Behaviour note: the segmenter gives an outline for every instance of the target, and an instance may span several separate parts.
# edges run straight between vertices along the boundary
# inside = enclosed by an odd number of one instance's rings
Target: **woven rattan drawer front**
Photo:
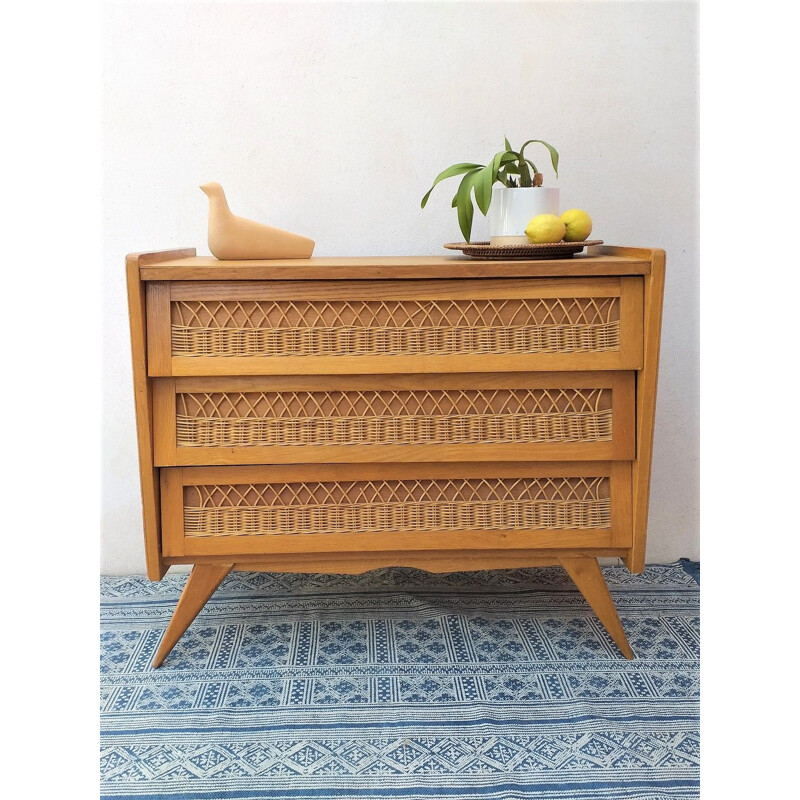
[[[549,372],[390,376],[323,376],[157,379],[154,396],[156,462],[159,466],[231,464],[544,460],[631,460],[634,456],[634,376],[632,372],[553,373]]]
[[[622,547],[630,545],[630,462],[586,462],[579,464],[546,462],[541,464],[334,465],[168,468],[162,469],[163,534],[165,555],[176,556],[412,550]]]
[[[547,279],[284,282],[155,282],[148,285],[149,368],[151,375],[208,375],[337,374],[554,370],[635,369],[641,365],[642,285],[640,277],[619,278]]]

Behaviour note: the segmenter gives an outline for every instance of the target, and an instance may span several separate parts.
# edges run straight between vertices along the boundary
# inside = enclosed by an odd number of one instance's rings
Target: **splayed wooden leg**
[[[193,567],[166,631],[153,661],[153,668],[159,667],[210,597],[223,580],[232,569],[233,564],[198,564]]]
[[[628,659],[634,659],[634,654],[629,644],[623,627],[603,576],[599,563],[596,558],[586,557],[559,557],[560,562],[580,591],[623,654]]]

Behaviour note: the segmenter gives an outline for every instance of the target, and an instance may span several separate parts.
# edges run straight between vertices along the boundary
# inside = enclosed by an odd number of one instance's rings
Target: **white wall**
[[[424,212],[418,203],[437,173],[458,160],[484,162],[502,146],[504,134],[517,146],[530,137],[552,142],[562,154],[559,181],[545,168],[545,184],[561,186],[562,208],[582,207],[594,217],[594,235],[610,244],[665,247],[668,265],[647,558],[652,563],[699,557],[698,508],[698,291],[696,9],[691,3],[458,2],[454,3],[107,4],[104,45],[104,157],[105,353],[103,531],[101,569],[105,574],[144,573],[144,563],[123,261],[127,252],[190,246],[205,254],[206,199],[197,185],[215,179],[226,188],[232,211],[315,238],[315,255],[443,254],[442,243],[462,239],[450,202],[456,184],[438,186]],[[477,213],[474,238],[486,236],[486,221]]]

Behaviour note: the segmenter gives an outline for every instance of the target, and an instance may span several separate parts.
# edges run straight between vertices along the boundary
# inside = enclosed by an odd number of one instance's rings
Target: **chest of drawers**
[[[194,250],[133,254],[126,260],[146,556],[148,577],[158,581],[172,563],[194,565],[153,664],[158,667],[230,569],[352,573],[385,566],[412,566],[436,572],[548,565],[564,566],[626,658],[633,656],[596,559],[619,556],[632,572],[643,570],[665,258],[662,250],[601,247],[584,257],[549,261],[476,261],[452,257],[320,258],[306,260],[227,262],[196,256]]]

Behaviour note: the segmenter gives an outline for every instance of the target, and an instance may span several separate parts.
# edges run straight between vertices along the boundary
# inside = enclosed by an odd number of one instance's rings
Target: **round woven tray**
[[[514,245],[497,246],[488,242],[452,243],[443,244],[446,249],[459,250],[470,257],[485,259],[544,259],[567,258],[582,251],[586,246],[603,244],[603,240],[589,240],[581,242],[564,242],[540,244]]]

